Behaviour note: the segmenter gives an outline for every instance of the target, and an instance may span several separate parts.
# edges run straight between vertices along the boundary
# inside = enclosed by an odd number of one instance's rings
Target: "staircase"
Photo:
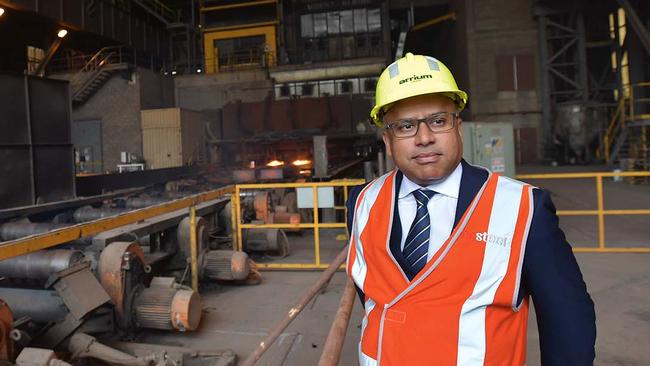
[[[128,69],[130,64],[125,56],[123,47],[106,47],[97,52],[92,58],[88,60],[82,69],[75,74],[70,81],[72,101],[75,106],[81,105],[90,99],[117,71]]]
[[[626,170],[650,170],[649,146],[650,138],[650,113],[638,112],[643,108],[648,111],[650,107],[650,98],[638,97],[638,95],[650,95],[650,83],[646,82],[629,85],[629,95],[619,99],[619,104],[613,115],[603,139],[601,146],[601,155],[608,165],[619,166]]]

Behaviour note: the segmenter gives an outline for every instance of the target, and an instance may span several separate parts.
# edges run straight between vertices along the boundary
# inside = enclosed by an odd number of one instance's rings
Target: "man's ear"
[[[382,137],[386,148],[386,154],[391,157],[392,157],[392,154],[390,140],[390,136],[388,136],[388,132],[389,133],[386,129],[383,133]]]

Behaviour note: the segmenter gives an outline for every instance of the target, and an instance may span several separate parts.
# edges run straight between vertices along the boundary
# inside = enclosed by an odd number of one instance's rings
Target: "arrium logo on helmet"
[[[434,77],[430,74],[424,74],[426,75],[421,75],[417,76],[417,75],[404,79],[400,80],[399,83],[400,85],[407,82],[416,81],[423,79],[429,79]]]

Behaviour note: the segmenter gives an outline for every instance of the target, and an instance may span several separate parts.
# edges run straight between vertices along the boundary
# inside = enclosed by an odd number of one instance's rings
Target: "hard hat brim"
[[[452,94],[458,97],[453,102],[458,106],[459,112],[464,109],[468,99],[467,93],[461,90],[453,90],[443,91],[445,90],[432,93],[420,93],[416,92],[412,94],[406,95],[404,97],[386,104],[374,106],[370,113],[370,116],[374,124],[379,127],[384,127],[383,122],[380,118],[380,113],[382,110],[387,111],[385,108],[391,106],[397,102],[410,98],[417,96],[431,94],[441,94],[445,95]]]

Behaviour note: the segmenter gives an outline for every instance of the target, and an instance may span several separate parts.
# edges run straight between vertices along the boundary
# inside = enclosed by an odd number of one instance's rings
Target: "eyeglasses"
[[[386,128],[391,131],[394,136],[398,138],[407,138],[415,136],[418,132],[420,123],[424,122],[432,133],[443,133],[448,132],[455,127],[459,112],[438,112],[421,119],[403,119],[390,123],[386,123]]]

